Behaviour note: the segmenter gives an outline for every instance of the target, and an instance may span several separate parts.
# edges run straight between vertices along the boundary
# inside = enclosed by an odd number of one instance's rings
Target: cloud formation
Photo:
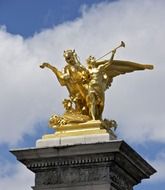
[[[156,168],[158,172],[153,176],[151,180],[153,183],[156,182],[164,182],[165,180],[165,171],[164,173],[165,169],[165,163],[164,165],[165,159],[165,152],[163,151],[159,153],[154,161],[150,161],[151,164]]]
[[[34,186],[34,177],[33,173],[28,170],[25,167],[25,166],[19,164],[15,165],[9,163],[2,166],[0,167],[2,168],[0,172],[0,188],[3,189],[10,190],[12,186],[12,190],[23,190],[21,189],[31,190],[31,186]],[[13,172],[12,176],[11,173],[11,172]]]
[[[67,22],[50,29],[46,29],[30,38],[26,39],[19,35],[13,35],[7,32],[4,27],[0,27],[0,85],[1,89],[0,98],[0,143],[14,144],[23,138],[24,134],[32,134],[35,130],[35,124],[43,120],[47,120],[52,113],[62,113],[63,109],[61,103],[62,99],[67,96],[67,92],[65,88],[61,88],[53,74],[46,70],[40,70],[39,64],[46,61],[51,63],[60,69],[64,68],[65,63],[62,56],[64,50],[70,48],[76,49],[82,63],[85,63],[85,59],[90,55],[99,57],[113,48],[122,40],[126,42],[126,49],[120,49],[117,53],[116,59],[128,60],[143,63],[154,64],[155,68],[153,71],[146,71],[138,72],[119,77],[115,79],[110,90],[106,94],[106,105],[104,115],[106,118],[115,119],[118,123],[118,133],[119,137],[135,143],[142,143],[150,140],[160,142],[165,142],[165,117],[164,100],[165,94],[164,83],[165,79],[164,70],[164,41],[165,27],[164,23],[165,13],[164,11],[165,1],[161,0],[157,1],[152,0],[134,1],[123,0],[110,3],[106,2],[94,5],[90,8],[86,7],[82,7],[82,17],[71,22]],[[0,187],[4,187],[13,180],[19,181],[24,169],[18,167],[17,171],[13,178],[1,178],[0,183]],[[161,157],[161,161],[164,162],[164,157]],[[31,177],[28,177],[29,180],[31,184]]]

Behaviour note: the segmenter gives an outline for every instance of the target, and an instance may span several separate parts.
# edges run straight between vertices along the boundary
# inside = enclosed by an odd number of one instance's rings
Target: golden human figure
[[[95,58],[91,56],[87,59],[88,68],[90,76],[90,80],[88,84],[88,88],[87,103],[89,111],[89,113],[93,120],[102,119],[102,114],[104,107],[104,94],[105,92],[111,85],[113,78],[121,74],[126,74],[124,73],[132,72],[136,70],[153,69],[153,65],[145,65],[127,61],[113,60],[114,56],[116,52],[116,49],[112,51],[112,55],[109,61],[97,62]]]
[[[56,76],[58,80],[61,85],[66,87],[69,93],[68,99],[65,99],[63,103],[64,104],[65,112],[63,116],[52,116],[50,121],[50,126],[58,126],[70,124],[75,123],[84,123],[88,121],[92,121],[98,120],[103,121],[102,114],[104,109],[105,99],[105,92],[111,85],[113,78],[119,75],[139,70],[149,69],[153,69],[153,65],[146,65],[132,62],[128,61],[114,60],[114,56],[117,49],[121,47],[126,47],[123,41],[119,46],[106,54],[112,53],[111,58],[108,60],[99,61],[99,59],[96,60],[93,56],[89,56],[87,60],[87,67],[81,64],[77,57],[75,50],[68,50],[64,51],[64,57],[67,64],[64,68],[63,72],[59,71],[56,67],[53,66],[48,63],[44,63],[39,67],[43,68],[47,67],[47,68],[51,69]],[[104,56],[100,57],[103,58]]]
[[[88,69],[90,77],[90,79],[88,85],[88,93],[86,99],[87,105],[89,110],[89,114],[93,120],[97,120],[102,119],[102,114],[104,107],[104,94],[106,87],[106,81],[108,77],[107,76],[105,72],[111,63],[113,59],[111,58],[114,56],[115,52],[116,51],[114,51],[110,60],[111,61],[107,61],[107,63],[100,64],[97,66],[95,58],[91,56],[87,59]]]

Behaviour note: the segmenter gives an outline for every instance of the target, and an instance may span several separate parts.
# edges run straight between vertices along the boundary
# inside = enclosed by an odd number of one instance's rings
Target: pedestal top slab
[[[68,165],[74,160],[78,158],[78,157],[82,159],[87,159],[88,156],[93,156],[98,157],[98,161],[100,157],[99,155],[100,155],[106,158],[101,161],[105,160],[104,161],[106,162],[113,161],[126,170],[131,173],[133,174],[130,175],[134,176],[140,180],[144,178],[148,178],[157,171],[150,165],[134,150],[125,142],[122,140],[112,140],[114,141],[100,143],[86,144],[73,145],[59,146],[40,148],[17,149],[11,150],[12,153],[16,156],[19,161],[26,165],[28,165],[28,168],[33,171],[33,168],[35,171],[35,167],[38,167],[36,163],[40,164],[40,161],[47,163],[51,160],[57,160],[57,164]],[[66,158],[65,163],[61,163],[59,159]],[[31,164],[32,162],[34,163],[35,161],[35,165]],[[78,160],[77,164],[80,164],[81,160],[80,163]],[[76,165],[76,160],[75,163]],[[86,162],[85,160],[84,163]]]

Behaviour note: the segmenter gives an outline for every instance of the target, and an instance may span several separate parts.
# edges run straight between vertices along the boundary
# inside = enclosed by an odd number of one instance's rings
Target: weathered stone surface
[[[10,151],[17,157],[17,159],[21,162],[26,165],[28,169],[29,169],[35,173],[35,187],[32,188],[35,190],[102,190],[132,190],[134,185],[140,183],[142,179],[151,177],[149,176],[156,172],[148,163],[129,146],[123,141],[116,140],[114,141],[101,143],[89,144],[84,144],[68,146],[53,147],[41,148],[37,148],[14,150]]]

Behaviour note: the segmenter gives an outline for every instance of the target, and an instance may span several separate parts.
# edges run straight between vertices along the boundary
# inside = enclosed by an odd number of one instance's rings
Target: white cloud
[[[154,181],[161,182],[161,181],[164,182],[165,180],[165,163],[164,165],[165,161],[165,152],[162,152],[158,154],[157,158],[153,161],[151,163],[156,169],[158,171],[153,177],[151,181],[156,182]]]
[[[32,133],[34,130],[34,124],[39,121],[48,118],[52,112],[62,113],[62,105],[60,103],[67,93],[65,88],[61,88],[53,74],[46,70],[40,70],[38,66],[41,62],[47,61],[55,65],[61,69],[65,64],[62,57],[63,50],[70,48],[75,48],[80,56],[82,63],[91,54],[99,57],[111,49],[122,40],[126,42],[126,49],[120,49],[117,54],[117,59],[124,59],[144,63],[151,63],[155,65],[155,71],[138,72],[133,74],[129,74],[115,79],[110,90],[107,92],[105,114],[106,117],[116,119],[119,124],[119,136],[134,142],[142,142],[146,140],[165,141],[165,131],[164,127],[165,123],[165,111],[163,103],[165,92],[163,83],[165,78],[163,61],[164,59],[164,35],[165,31],[164,20],[165,15],[164,8],[165,2],[152,0],[148,1],[130,1],[124,0],[111,3],[103,3],[96,5],[89,9],[84,9],[82,17],[72,22],[68,22],[50,29],[45,30],[38,34],[36,34],[31,38],[25,40],[20,36],[7,33],[4,29],[0,29],[0,39],[1,43],[0,48],[0,85],[1,89],[0,100],[0,126],[0,142],[15,143],[22,138],[24,133]]]
[[[164,165],[165,161],[165,152],[163,151],[161,151],[161,153],[160,151],[154,160],[148,160],[148,162],[158,171],[153,175],[152,175],[150,180],[146,180],[143,182],[148,183],[157,183],[164,182],[165,180],[165,163]]]
[[[12,187],[12,190],[20,190],[26,189],[27,190],[31,190],[31,186],[34,186],[34,177],[33,173],[25,168],[25,166],[19,164],[17,165],[13,165],[9,163],[2,166],[1,165],[0,178],[0,189],[2,189],[11,190]],[[10,173],[13,172],[13,174]]]

